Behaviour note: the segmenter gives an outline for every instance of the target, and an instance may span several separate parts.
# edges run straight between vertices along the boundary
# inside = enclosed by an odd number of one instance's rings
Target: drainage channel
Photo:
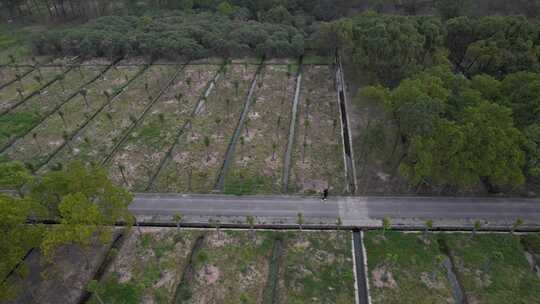
[[[61,150],[79,134],[85,129],[87,125],[109,105],[122,95],[127,89],[131,83],[145,72],[149,68],[150,63],[139,70],[136,75],[135,75],[118,90],[91,115],[81,126],[69,135],[69,138],[66,140],[41,163],[37,165],[33,172],[37,172],[54,158]]]
[[[101,165],[104,166],[108,164],[108,163],[116,153],[118,150],[125,142],[133,131],[141,122],[145,118],[148,113],[160,99],[163,95],[174,83],[174,82],[183,71],[189,62],[183,64],[178,68],[174,74],[165,85],[143,111],[136,121],[132,123],[130,127],[126,131],[123,136],[116,144],[108,155],[101,161]]]
[[[279,303],[278,295],[277,291],[278,283],[279,269],[281,258],[283,246],[283,242],[282,238],[276,238],[274,241],[271,259],[269,265],[269,271],[267,280],[266,287],[263,293],[263,304],[275,304]]]
[[[78,95],[80,94],[81,90],[85,88],[93,83],[101,77],[119,62],[122,59],[120,58],[104,69],[96,76],[91,79],[77,88],[74,92],[50,111],[40,118],[40,120],[33,125],[24,133],[20,135],[15,137],[7,143],[2,147],[0,149],[0,153],[2,153],[9,148],[16,142],[20,139],[24,137],[31,132],[37,127],[44,121],[57,112],[66,104]]]
[[[461,280],[457,274],[455,267],[455,260],[451,251],[445,239],[440,237],[436,240],[441,250],[445,256],[443,261],[443,265],[446,270],[448,279],[450,283],[452,289],[452,293],[456,304],[468,304],[468,300],[466,295],[464,291],[463,285],[461,284]]]
[[[352,143],[352,137],[350,131],[350,122],[347,109],[348,105],[346,84],[340,54],[336,49],[335,61],[336,60],[336,78],[337,99],[340,112],[340,118],[344,151],[345,173],[348,182],[347,189],[349,193],[354,194],[357,188],[356,171],[354,160],[354,155]]]
[[[179,282],[177,286],[175,291],[174,296],[172,303],[174,304],[178,303],[178,304],[183,302],[186,300],[185,297],[189,292],[189,283],[194,275],[194,261],[198,253],[203,246],[206,235],[204,234],[198,237],[195,242],[192,248],[186,265],[183,271]]]
[[[91,280],[97,280],[95,281],[100,282],[108,269],[109,269],[111,264],[113,263],[116,256],[111,254],[112,250],[117,250],[119,251],[127,237],[129,232],[127,230],[130,228],[125,228],[123,231],[116,235],[108,252]],[[85,289],[81,297],[77,303],[80,304],[84,304],[90,300],[92,293]]]
[[[353,247],[354,253],[353,257],[355,266],[356,282],[357,296],[357,304],[367,304],[371,303],[369,294],[369,290],[368,286],[366,268],[366,258],[363,245],[363,235],[362,231],[358,230],[353,230]]]
[[[222,192],[224,187],[224,181],[230,166],[230,163],[234,155],[236,145],[241,134],[247,115],[248,115],[250,106],[253,101],[254,97],[253,96],[256,90],[257,85],[257,81],[265,65],[265,59],[263,58],[253,78],[250,89],[246,98],[246,101],[241,115],[239,119],[234,133],[230,141],[227,149],[225,154],[223,163],[219,172],[217,180],[214,187],[214,192]]]
[[[298,118],[298,107],[300,91],[301,87],[302,75],[302,65],[303,57],[300,57],[299,62],[296,80],[296,87],[292,110],[291,120],[289,130],[289,134],[287,147],[284,159],[283,174],[282,183],[282,193],[288,193],[288,186],[289,182],[291,161],[295,135],[296,131],[296,122]]]
[[[185,133],[184,132],[190,125],[195,117],[199,114],[201,109],[204,105],[208,97],[214,89],[215,85],[220,78],[227,64],[225,62],[216,73],[210,82],[208,83],[204,92],[195,106],[188,119],[184,124],[178,131],[174,142],[168,150],[158,166],[157,170],[151,178],[147,186],[146,191],[153,190],[155,181],[165,166],[171,158],[172,154],[174,150],[177,146]]]

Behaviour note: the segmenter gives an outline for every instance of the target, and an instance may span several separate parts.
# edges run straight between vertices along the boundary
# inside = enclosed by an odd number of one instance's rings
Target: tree
[[[433,229],[433,220],[426,220],[425,225],[424,234],[424,238],[427,242],[427,236],[429,231]]]
[[[479,220],[475,220],[474,223],[472,232],[471,237],[472,238],[474,238],[476,236],[477,230],[478,232],[481,228],[482,224]]]
[[[3,163],[0,163],[0,188],[15,188],[15,189],[20,197],[23,198],[25,194],[24,194],[23,190],[24,186],[28,184],[33,181],[33,176],[25,166],[20,162],[7,162]]]
[[[466,15],[470,12],[471,6],[472,5],[471,0],[436,0],[435,3],[438,12],[441,17],[445,20],[461,16]]]
[[[518,218],[513,224],[511,228],[511,234],[514,234],[516,230],[520,228],[524,223],[523,219],[519,218]]]
[[[177,229],[180,229],[180,226],[183,219],[183,214],[179,212],[176,212],[173,217],[173,219],[176,223],[177,225]]]
[[[301,232],[302,232],[303,225],[304,223],[304,218],[303,214],[299,212],[297,215],[297,223]]]
[[[389,217],[384,217],[382,221],[382,234],[384,238],[384,236],[386,231],[391,229],[391,221]]]
[[[226,1],[222,1],[218,6],[218,10],[221,14],[227,16],[231,16],[234,12],[234,8]]]
[[[210,161],[210,154],[209,150],[210,144],[210,138],[207,136],[205,136],[203,140],[204,141],[204,145],[206,149],[206,155],[207,153],[206,162],[208,162]]]
[[[86,89],[82,89],[80,92],[80,93],[83,98],[87,109],[89,108],[89,104],[87,98],[88,91]]]

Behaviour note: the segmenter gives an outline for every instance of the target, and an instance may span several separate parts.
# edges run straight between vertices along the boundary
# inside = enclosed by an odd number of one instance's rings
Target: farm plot
[[[107,303],[173,303],[173,298],[192,248],[196,239],[203,232],[197,231],[179,231],[174,228],[133,228],[105,275],[99,284],[98,293],[91,298],[89,304]]]
[[[26,74],[28,72],[32,71],[33,68],[29,66],[21,66],[23,67],[15,66],[3,66],[1,67],[0,68],[0,86],[12,80],[17,78],[17,75],[21,76]]]
[[[263,295],[268,275],[269,266],[268,262],[271,255],[274,239],[274,232],[261,232],[253,233],[242,231],[214,231],[207,234],[201,248],[194,259],[193,270],[193,275],[187,279],[186,284],[179,296],[183,303],[219,303],[226,304],[249,303],[262,303]]]
[[[383,303],[454,303],[451,287],[446,275],[446,271],[442,263],[444,258],[443,253],[439,250],[439,245],[434,235],[408,234],[390,231],[383,233],[379,231],[370,231],[365,233],[364,243],[367,251],[368,271],[371,296],[374,304]]]
[[[326,303],[347,304],[355,302],[353,266],[351,247],[351,233],[343,231],[335,231],[331,232],[289,232],[284,239],[284,244],[279,273],[277,303]]]
[[[63,148],[49,165],[49,167],[54,166],[56,162],[64,163],[75,158],[86,163],[98,163],[103,160],[125,133],[126,130],[137,120],[144,110],[157,96],[178,69],[178,66],[150,66],[146,71],[132,82],[122,94],[102,111],[88,124],[84,131],[80,133],[71,141],[70,145]]]
[[[346,185],[343,160],[343,155],[339,115],[339,111],[337,107],[336,94],[332,73],[330,66],[307,66],[304,70],[298,110],[297,129],[292,157],[289,187],[294,192],[307,194],[321,191],[326,188],[335,193],[342,193]]]
[[[24,77],[20,78],[15,82],[8,86],[7,86],[0,90],[0,112],[19,102],[31,94],[56,77],[67,78],[72,77],[73,71],[67,72],[67,68],[59,66],[53,66],[49,67],[41,67],[37,68]],[[12,76],[12,78],[16,78],[17,73]],[[19,73],[17,74],[21,75],[23,74]]]
[[[229,65],[225,75],[217,81],[216,86],[206,101],[205,105],[193,119],[192,123],[179,143],[172,152],[171,160],[166,164],[154,183],[154,190],[160,192],[189,192],[206,193],[212,190],[219,170],[222,164],[224,155],[242,111],[249,88],[257,66],[251,65],[247,66]]]
[[[214,76],[220,66],[214,65],[210,66],[202,65],[191,65],[186,67],[174,83],[153,107],[141,124],[134,129],[123,146],[115,154],[109,167],[109,174],[112,180],[117,184],[125,186],[135,191],[145,191],[163,158],[175,141],[179,130],[190,118],[195,106],[200,99],[207,85]]]
[[[519,237],[507,234],[483,234],[472,237],[460,234],[444,235],[444,237],[454,257],[457,271],[469,303],[488,303],[492,304],[505,303],[536,303],[540,297],[540,280],[529,265],[525,256],[523,246],[520,241]]]
[[[263,70],[258,82],[259,86],[257,90],[242,132],[242,136],[237,146],[231,166],[225,180],[225,193],[245,194],[252,193],[274,193],[279,192],[283,166],[283,157],[287,147],[288,133],[295,88],[295,78],[287,70],[287,65],[267,65]]]
[[[64,105],[53,115],[44,120],[40,125],[4,152],[8,159],[25,162],[34,167],[42,164],[57,149],[63,145],[70,136],[70,134],[82,126],[86,120],[90,118],[99,108],[105,105],[110,96],[137,73],[142,68],[138,67],[119,67],[110,70],[97,81],[90,85],[86,90],[86,96],[79,95]]]
[[[97,76],[105,67],[99,67],[87,66],[76,72],[72,71],[66,75],[66,77],[55,82],[38,94],[29,99],[16,108],[0,117],[0,147],[2,147],[14,139],[23,135],[49,113],[62,103],[82,85]],[[49,69],[57,69],[55,68],[46,68]]]

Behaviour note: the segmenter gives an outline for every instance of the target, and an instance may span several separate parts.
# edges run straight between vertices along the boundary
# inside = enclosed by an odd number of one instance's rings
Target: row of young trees
[[[301,32],[291,26],[276,24],[240,21],[234,21],[220,14],[203,13],[197,14],[172,13],[166,16],[153,17],[115,16],[98,18],[82,26],[63,30],[46,32],[33,40],[33,47],[38,54],[69,55],[74,55],[86,57],[98,57],[102,56],[117,57],[125,55],[144,56],[154,58],[177,58],[192,59],[213,56],[231,56],[238,57],[248,55],[253,55],[273,57],[294,57],[304,53],[304,38]]]
[[[132,200],[131,194],[125,190],[114,186],[108,179],[104,169],[96,167],[88,167],[78,162],[72,163],[63,170],[50,172],[39,178],[32,176],[23,164],[15,162],[0,163],[0,188],[16,189],[18,197],[0,193],[0,231],[3,236],[0,240],[0,301],[12,297],[17,290],[7,279],[7,275],[14,269],[16,275],[22,275],[27,272],[22,261],[28,251],[32,248],[39,248],[47,261],[51,262],[60,246],[72,244],[80,246],[83,250],[98,240],[106,242],[111,240],[112,234],[110,227],[119,221],[133,222],[127,208]],[[45,219],[58,221],[57,225],[46,227],[37,223]]]

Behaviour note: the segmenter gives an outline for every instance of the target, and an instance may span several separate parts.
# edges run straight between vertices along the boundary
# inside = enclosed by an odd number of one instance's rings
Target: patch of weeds
[[[146,250],[149,249],[153,240],[153,238],[151,235],[147,234],[143,234],[140,238],[139,241],[139,245],[142,249]]]
[[[182,284],[179,288],[177,292],[176,301],[176,303],[182,303],[191,299],[192,297],[192,292],[188,285],[186,284]]]
[[[8,113],[0,117],[0,143],[7,141],[10,137],[23,134],[28,129],[39,121],[39,117],[35,113],[25,112],[20,113]],[[36,139],[39,141],[39,138]]]
[[[154,251],[156,258],[160,259],[161,258],[167,253],[171,251],[174,247],[174,244],[168,243],[159,243],[154,249]]]
[[[145,288],[149,288],[161,277],[161,273],[160,268],[157,262],[158,261],[151,261],[146,264],[146,265],[142,274],[142,276],[140,280],[141,285]]]
[[[198,263],[203,265],[207,263],[209,261],[210,257],[208,253],[205,250],[201,249],[198,253],[196,258]]]
[[[142,289],[137,286],[133,282],[121,283],[119,282],[117,273],[114,273],[104,281],[100,283],[98,294],[104,303],[111,304],[138,304],[140,300],[142,293]],[[95,295],[93,296],[88,303],[93,304],[100,304]]]
[[[540,255],[540,234],[529,234],[521,237],[523,238],[523,239],[528,248],[534,252],[536,254]]]
[[[168,292],[166,288],[162,286],[154,291],[154,297],[155,303],[160,304],[167,304],[168,302]]]
[[[245,176],[241,176],[237,174],[230,174],[229,178],[228,178],[224,188],[224,194],[233,195],[247,195],[254,194],[259,192],[262,187],[263,189],[266,182],[266,178],[262,176],[255,175]]]
[[[240,303],[243,304],[251,304],[256,302],[252,300],[247,294],[243,293],[240,296]]]

